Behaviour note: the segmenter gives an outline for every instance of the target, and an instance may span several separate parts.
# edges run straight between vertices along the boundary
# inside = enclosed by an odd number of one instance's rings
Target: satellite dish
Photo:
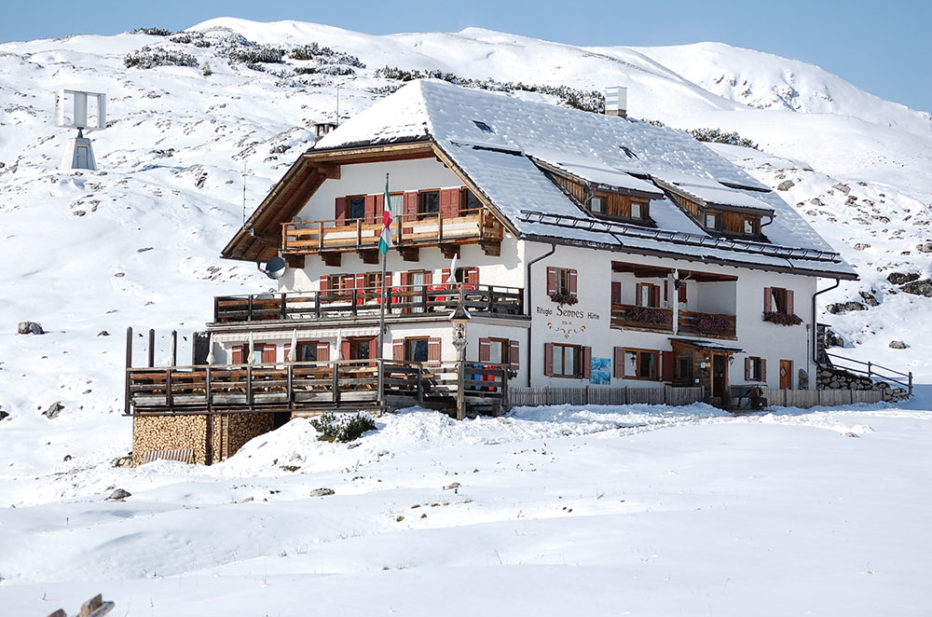
[[[287,268],[287,263],[282,257],[276,256],[267,261],[264,269],[260,266],[260,270],[271,279],[276,280],[280,279],[284,274]]]

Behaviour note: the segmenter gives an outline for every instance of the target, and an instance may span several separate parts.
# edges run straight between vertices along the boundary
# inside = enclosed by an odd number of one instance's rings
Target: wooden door
[[[780,370],[779,375],[780,379],[779,384],[779,389],[792,389],[793,379],[792,380],[793,364],[791,360],[780,359]]]
[[[728,393],[728,354],[720,353],[712,353],[712,396],[719,397],[724,401]]]

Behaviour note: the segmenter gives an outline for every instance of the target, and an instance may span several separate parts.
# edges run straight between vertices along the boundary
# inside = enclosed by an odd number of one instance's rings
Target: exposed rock
[[[824,205],[822,201],[818,198],[816,197],[817,198],[812,198],[810,201],[811,204],[817,206],[822,206]]]
[[[892,349],[905,349],[908,347],[907,346],[903,341],[899,340],[893,340],[889,343],[889,347]]]
[[[121,488],[116,488],[107,499],[110,501],[122,501],[126,498],[130,497],[131,493]]]
[[[826,329],[824,335],[824,345],[826,348],[831,347],[844,347],[845,342],[843,338],[831,329]]]
[[[50,419],[53,419],[59,415],[61,411],[65,408],[59,400],[50,405],[49,408],[42,412],[42,415]]]
[[[862,298],[869,306],[878,306],[880,303],[873,294],[873,293],[865,291],[860,291],[859,293]]]
[[[99,336],[108,336],[110,335],[108,331],[104,330],[102,330],[96,335]]]
[[[38,322],[28,321],[19,322],[17,329],[17,333],[23,335],[33,334],[40,335],[45,333],[42,327]]]
[[[920,279],[920,274],[916,273],[909,273],[893,272],[888,275],[887,280],[894,285],[900,285]]]
[[[860,242],[855,244],[853,248],[856,250],[861,251],[866,250],[864,249],[870,248],[871,244],[861,243]]]
[[[834,185],[833,184],[833,188],[847,195],[850,191],[850,187],[847,185],[843,183],[838,183]]]
[[[458,482],[454,482],[446,486],[444,486],[444,490],[455,490],[461,487],[461,484]]]
[[[115,458],[112,462],[112,467],[120,468],[123,467],[132,467],[132,454],[128,454],[128,455],[120,457]]]
[[[927,241],[915,247],[919,252],[926,253],[932,253],[932,241]]]
[[[786,191],[796,185],[792,180],[786,180],[777,185],[777,189],[781,191]]]
[[[335,491],[329,488],[318,488],[311,491],[310,494],[311,497],[325,496],[334,495]]]
[[[830,314],[844,313],[850,311],[861,311],[869,309],[866,305],[858,302],[850,301],[852,302],[838,303],[834,303],[827,305],[826,309]]]
[[[908,283],[901,286],[902,291],[906,293],[928,297],[932,297],[932,280],[928,279],[919,280]]]
[[[9,412],[2,410],[0,410],[0,421],[10,416]]]

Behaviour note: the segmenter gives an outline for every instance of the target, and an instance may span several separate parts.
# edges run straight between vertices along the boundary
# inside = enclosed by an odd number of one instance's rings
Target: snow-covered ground
[[[71,611],[97,591],[117,602],[116,615],[500,614],[765,615],[927,615],[932,602],[925,580],[931,559],[932,341],[922,326],[932,319],[932,298],[907,293],[886,278],[893,272],[932,276],[932,115],[878,99],[811,65],[716,44],[666,48],[580,48],[483,30],[373,36],[313,24],[219,19],[192,28],[189,39],[130,34],[0,44],[0,412],[0,512],[0,614],[44,615],[61,606]],[[387,418],[355,448],[318,443],[307,421],[297,421],[254,441],[229,461],[209,469],[159,463],[132,470],[111,465],[131,447],[130,421],[121,416],[125,327],[160,330],[158,362],[166,360],[168,330],[187,335],[209,319],[212,295],[265,291],[269,283],[249,264],[222,262],[217,256],[245,215],[253,209],[311,139],[313,122],[353,116],[402,82],[377,73],[382,66],[449,72],[463,78],[598,90],[615,84],[627,86],[631,115],[680,128],[720,127],[756,141],[761,149],[713,147],[778,192],[857,268],[861,279],[819,296],[819,305],[858,301],[867,310],[819,314],[846,341],[839,353],[914,372],[920,395],[904,407],[798,411],[734,418],[710,408],[521,409],[502,419],[455,423],[433,413],[412,411]],[[70,131],[53,127],[53,90],[78,86],[109,93],[109,126],[92,135],[100,172],[61,171],[56,168]],[[181,57],[188,66],[125,67],[146,46]],[[287,49],[282,63],[247,63],[230,55],[256,48],[253,42]],[[19,336],[15,324],[26,319],[41,322],[47,335]],[[291,50],[314,42],[313,59],[295,59]],[[125,502],[105,501],[115,487],[133,493]],[[515,95],[558,103],[557,96],[524,91]],[[51,420],[40,413],[58,400],[65,407]],[[315,488],[333,488],[333,496],[309,497]]]

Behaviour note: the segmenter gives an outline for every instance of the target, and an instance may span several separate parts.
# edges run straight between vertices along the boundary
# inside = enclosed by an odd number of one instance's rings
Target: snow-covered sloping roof
[[[454,86],[442,81],[422,80],[408,84],[322,138],[313,148],[317,150],[431,139],[516,228],[519,234],[568,239],[568,225],[555,217],[584,217],[588,216],[549,179],[536,160],[598,184],[659,193],[654,186],[629,174],[664,179],[709,202],[774,211],[774,220],[765,229],[772,248],[787,248],[779,256],[762,253],[750,241],[716,245],[714,259],[751,264],[775,264],[854,278],[854,272],[790,205],[737,167],[684,132],[639,121],[606,116],[522,100],[504,95]],[[651,216],[660,231],[688,234],[690,238],[714,238],[688,218],[668,198],[652,201]],[[701,258],[708,250],[686,249],[663,233],[653,237],[630,237],[619,246]],[[573,241],[619,245],[618,234],[583,229],[574,223],[570,226]],[[529,211],[552,215],[532,222],[526,215]]]

